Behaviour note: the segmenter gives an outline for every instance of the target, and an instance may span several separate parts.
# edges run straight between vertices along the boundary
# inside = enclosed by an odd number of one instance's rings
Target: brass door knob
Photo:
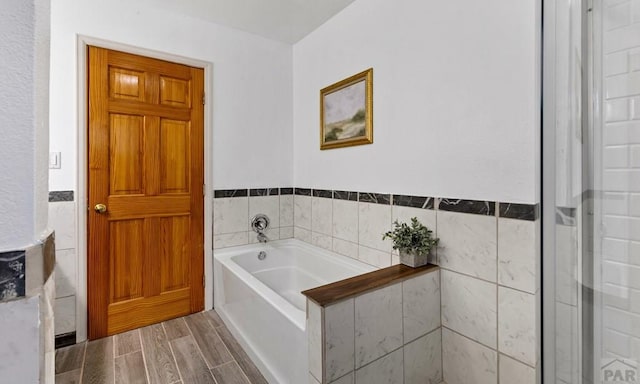
[[[105,204],[103,204],[99,203],[94,206],[94,209],[96,212],[101,214],[106,212],[107,210],[107,208]]]

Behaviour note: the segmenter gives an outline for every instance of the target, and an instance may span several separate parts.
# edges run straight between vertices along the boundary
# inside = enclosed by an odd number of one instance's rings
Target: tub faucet
[[[266,243],[270,239],[263,233],[268,227],[270,222],[269,218],[263,214],[256,214],[251,221],[251,226],[253,230],[257,233],[257,240],[261,243]]]
[[[258,232],[257,239],[260,243],[267,243],[269,239],[268,238],[263,232]]]

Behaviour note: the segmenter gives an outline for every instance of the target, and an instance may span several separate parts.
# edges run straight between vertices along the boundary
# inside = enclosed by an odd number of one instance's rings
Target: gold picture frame
[[[320,92],[320,146],[321,150],[373,143],[373,123],[372,88],[373,68],[364,71],[324,88]]]

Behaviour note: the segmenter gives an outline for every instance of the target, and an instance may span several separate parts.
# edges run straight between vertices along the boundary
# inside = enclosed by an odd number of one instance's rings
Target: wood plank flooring
[[[220,384],[268,384],[264,378],[225,326],[214,310],[175,319],[102,339],[86,342],[56,350],[56,384]]]

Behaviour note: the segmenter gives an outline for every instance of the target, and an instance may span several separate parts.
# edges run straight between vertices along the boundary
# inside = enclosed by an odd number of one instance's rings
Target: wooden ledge
[[[322,307],[325,307],[343,300],[374,290],[415,277],[419,275],[439,269],[437,265],[428,264],[421,267],[413,268],[402,264],[399,264],[343,280],[322,286],[310,289],[302,292],[307,298]]]

